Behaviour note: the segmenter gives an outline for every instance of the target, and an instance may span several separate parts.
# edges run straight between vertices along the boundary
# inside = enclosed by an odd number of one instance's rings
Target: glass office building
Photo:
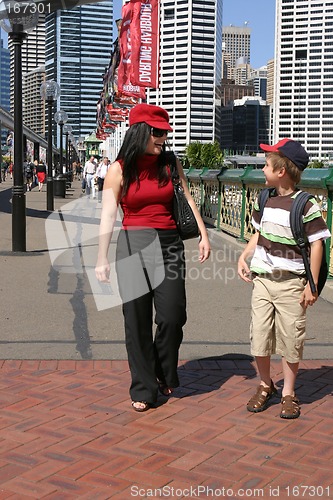
[[[4,42],[2,38],[0,41],[0,106],[9,112],[10,108],[10,52],[8,48],[4,48]]]
[[[68,122],[73,128],[73,133],[75,137],[85,136],[92,133],[96,128],[96,105],[99,98],[103,83],[102,79],[106,68],[109,64],[113,38],[113,1],[106,1],[98,3],[90,4],[68,10],[59,11],[46,16],[46,46],[45,67],[47,80],[53,79],[59,83],[61,88],[61,95],[57,103],[57,109],[63,109],[67,113],[69,118]]]

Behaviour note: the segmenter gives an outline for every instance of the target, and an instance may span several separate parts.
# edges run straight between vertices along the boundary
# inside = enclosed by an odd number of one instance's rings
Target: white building
[[[170,134],[169,141],[173,150],[181,153],[189,143],[196,141],[205,142],[212,142],[219,137],[219,129],[216,108],[219,103],[216,97],[216,88],[221,79],[222,49],[222,0],[161,0],[160,5],[161,12],[160,21],[160,88],[156,90],[151,89],[147,92],[148,102],[162,106],[169,112],[174,133]]]
[[[325,158],[333,149],[333,130],[332,123],[333,101],[333,0],[277,0],[276,7],[276,37],[275,60],[274,109],[274,120],[273,141],[277,142],[281,138],[290,137],[301,142],[313,158]]]

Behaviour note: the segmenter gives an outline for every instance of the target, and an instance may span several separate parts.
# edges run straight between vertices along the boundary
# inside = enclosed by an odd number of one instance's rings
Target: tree
[[[315,160],[311,162],[308,166],[308,168],[322,168],[324,167],[324,163],[322,161],[318,160]]]
[[[202,143],[198,142],[193,142],[186,147],[185,152],[185,157],[190,166],[194,168],[200,169],[202,168],[201,151],[202,147]]]
[[[185,150],[185,162],[188,162],[190,166],[197,169],[201,169],[207,167],[210,169],[215,168],[221,166],[223,158],[223,153],[218,142],[216,141],[213,143],[206,143],[194,142],[188,145]]]

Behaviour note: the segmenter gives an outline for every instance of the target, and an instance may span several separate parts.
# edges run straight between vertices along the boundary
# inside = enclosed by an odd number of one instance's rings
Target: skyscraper
[[[73,133],[76,137],[88,135],[96,129],[96,104],[100,95],[102,78],[109,63],[113,39],[113,0],[86,5],[69,10],[58,11],[46,16],[46,58],[45,63],[47,80],[53,79],[59,83],[61,88],[61,95],[57,103],[57,109],[63,109],[67,113],[69,118],[68,122],[73,128]]]
[[[274,101],[274,119],[273,142],[285,137],[290,137],[301,142],[313,158],[323,158],[333,151],[333,130],[332,126],[333,92],[333,0],[277,0],[275,76]]]
[[[0,39],[0,106],[9,112],[10,108],[10,52],[8,48],[4,48],[4,44],[2,39]]]
[[[35,133],[45,136],[45,120],[46,122],[45,104],[40,95],[40,88],[45,79],[45,66],[41,66],[28,73],[25,77],[25,87],[24,110],[23,117],[25,125],[32,129]]]
[[[244,27],[229,26],[223,27],[222,36],[223,58],[223,78],[228,79],[235,80],[235,74],[236,62],[241,58],[243,64],[250,64],[250,40],[251,30],[246,23]]]
[[[211,142],[219,138],[219,131],[216,116],[216,91],[221,79],[222,55],[222,0],[161,0],[160,5],[161,12],[160,19],[160,87],[157,91],[150,89],[147,93],[149,103],[160,105],[169,112],[174,133],[170,135],[170,142],[173,149],[178,152],[183,152],[187,144],[194,141]]]
[[[22,45],[22,67],[23,89],[23,112],[24,110],[25,88],[25,76],[29,73],[37,68],[37,67],[45,64],[45,15],[40,13],[37,27],[31,32],[27,36]],[[8,42],[8,46],[10,50],[10,100],[11,112],[13,112],[14,106],[14,47],[11,39],[9,37]]]

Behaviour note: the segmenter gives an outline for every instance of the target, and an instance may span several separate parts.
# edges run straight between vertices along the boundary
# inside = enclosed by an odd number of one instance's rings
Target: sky
[[[275,16],[275,6],[276,0],[223,0],[223,26],[227,26],[231,24],[235,26],[243,26],[246,21],[248,26],[251,30],[251,66],[255,69],[267,64],[268,60],[274,57],[274,38]],[[122,0],[114,0],[114,13],[115,19],[121,17],[121,12]],[[115,38],[116,38],[116,30],[114,25]]]

